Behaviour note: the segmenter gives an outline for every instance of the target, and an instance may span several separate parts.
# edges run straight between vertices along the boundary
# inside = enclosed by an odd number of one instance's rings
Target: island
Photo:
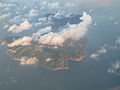
[[[84,39],[82,40],[77,41],[67,40],[62,46],[58,45],[45,45],[34,43],[30,44],[32,45],[27,46],[23,46],[9,47],[7,51],[7,55],[11,57],[12,59],[18,61],[20,65],[24,66],[29,65],[34,65],[47,68],[47,69],[54,70],[60,70],[69,69],[69,63],[68,63],[70,60],[75,61],[80,61],[84,59],[86,55],[85,52],[87,51],[85,50],[86,40]],[[5,44],[7,45],[13,41],[13,40],[18,39],[18,37],[14,38],[16,37],[14,37],[8,38],[4,39],[6,40],[1,41],[0,40],[1,44]]]

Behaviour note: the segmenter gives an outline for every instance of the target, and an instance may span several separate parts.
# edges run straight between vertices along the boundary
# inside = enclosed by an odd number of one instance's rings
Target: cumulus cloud
[[[42,35],[51,31],[52,30],[50,25],[49,27],[43,28],[39,30],[35,33],[33,33],[32,37],[27,37],[25,36],[16,40],[9,44],[7,45],[10,47],[22,46],[26,46],[31,45],[31,41],[34,39],[35,42],[37,39],[38,38]]]
[[[90,58],[94,59],[98,59],[100,55],[107,53],[107,49],[105,47],[101,47],[97,52],[90,55]]]
[[[16,40],[10,44],[8,44],[9,47],[22,46],[27,46],[31,44],[32,38],[30,37],[25,37],[25,36],[22,38],[20,38]]]
[[[92,23],[92,19],[91,16],[90,16],[85,12],[84,12],[82,17],[79,18],[82,20],[84,20],[78,24],[72,24],[74,25],[69,24],[66,26],[68,27],[63,29],[59,32],[52,32],[52,30],[51,26],[46,27],[39,30],[35,33],[33,33],[31,37],[24,37],[14,41],[14,42],[8,45],[10,47],[18,46],[20,45],[24,46],[26,45],[30,45],[32,40],[33,40],[39,43],[40,44],[55,45],[62,45],[65,41],[69,39],[73,40],[77,40],[76,41],[84,37],[86,34],[88,30],[88,25]]]
[[[8,13],[8,14],[4,14],[0,16],[0,20],[3,19],[4,19],[12,14]]]
[[[62,45],[66,40],[70,39],[74,40],[78,40],[84,37],[86,34],[88,30],[88,25],[91,24],[92,20],[91,16],[90,16],[85,12],[84,12],[82,17],[79,18],[84,21],[79,23],[80,24],[75,24],[71,25],[69,24],[67,28],[64,29],[59,32],[50,32],[44,35],[39,37],[39,33],[38,35],[39,39],[38,37],[38,42],[41,44],[56,45]]]
[[[116,62],[111,63],[110,68],[106,70],[110,73],[113,73],[117,75],[120,75],[120,71],[119,73],[120,67],[120,61],[116,61]]]
[[[30,22],[26,20],[19,25],[20,26],[15,25],[15,24],[10,27],[9,28],[8,30],[9,32],[18,33],[31,29],[32,25],[29,23]]]

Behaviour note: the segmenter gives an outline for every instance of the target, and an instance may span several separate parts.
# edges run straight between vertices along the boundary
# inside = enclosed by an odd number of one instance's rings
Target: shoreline
[[[70,60],[79,62],[83,60],[86,56],[82,56],[78,58],[71,58]]]

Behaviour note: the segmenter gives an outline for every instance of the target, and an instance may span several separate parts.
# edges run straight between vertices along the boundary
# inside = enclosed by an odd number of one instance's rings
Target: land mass
[[[85,46],[86,42],[85,40],[81,40],[77,41],[67,40],[62,46],[56,45],[48,45],[36,44],[32,44],[28,46],[24,46],[10,47],[9,48],[7,51],[7,55],[9,56],[13,59],[19,62],[19,64],[24,66],[25,65],[36,65],[47,68],[48,69],[54,70],[58,70],[69,69],[68,61],[69,62],[71,60],[76,61],[80,61],[84,59],[85,57]],[[12,40],[8,41],[8,38],[7,40],[3,40],[3,43],[1,40],[1,44],[10,44],[7,42],[9,42]]]

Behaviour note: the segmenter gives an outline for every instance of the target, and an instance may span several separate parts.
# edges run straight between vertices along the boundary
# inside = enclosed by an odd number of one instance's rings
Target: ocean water
[[[120,61],[120,46],[118,45],[116,50],[108,50],[106,54],[101,55],[97,60],[90,58],[90,55],[98,50],[103,46],[107,44],[108,46],[112,46],[115,45],[116,37],[120,36],[120,14],[119,10],[120,6],[116,2],[110,7],[106,9],[105,8],[101,9],[96,9],[92,12],[90,12],[90,14],[93,18],[93,24],[89,27],[89,31],[86,38],[87,38],[87,43],[86,47],[87,53],[86,51],[87,56],[85,59],[80,62],[72,62],[74,61],[69,62],[70,69],[66,70],[54,71],[46,69],[41,67],[31,66],[20,66],[17,62],[13,60],[8,56],[6,55],[6,51],[5,47],[0,47],[0,90],[119,90],[120,84],[120,76],[113,73],[106,72],[112,62],[119,61]],[[8,36],[5,31],[1,30],[0,33],[0,39],[4,38],[4,37]],[[112,21],[110,17],[114,18]],[[87,8],[85,10],[89,12]],[[119,22],[117,23],[114,22]]]

